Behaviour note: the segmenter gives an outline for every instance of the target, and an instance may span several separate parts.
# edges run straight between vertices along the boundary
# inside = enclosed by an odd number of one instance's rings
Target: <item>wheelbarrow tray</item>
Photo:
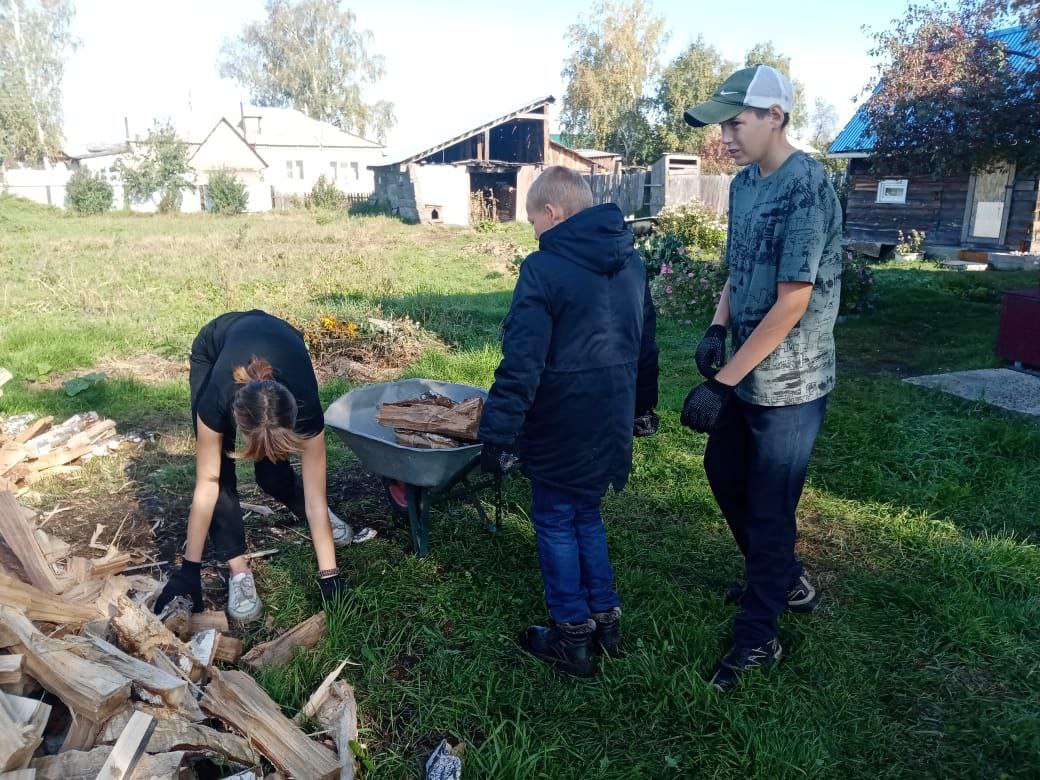
[[[433,392],[459,402],[475,396],[487,398],[487,390],[472,386],[419,378],[369,385],[355,388],[332,403],[325,413],[325,422],[357,456],[366,470],[378,476],[437,491],[453,484],[462,476],[476,467],[482,446],[478,443],[449,449],[425,449],[404,446],[396,442],[393,429],[379,425],[375,419],[380,404],[413,399],[427,392]]]

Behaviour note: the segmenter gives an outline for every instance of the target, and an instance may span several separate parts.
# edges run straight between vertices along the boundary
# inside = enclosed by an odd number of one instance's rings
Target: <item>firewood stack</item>
[[[53,417],[34,418],[30,415],[21,415],[0,420],[0,489],[12,491],[19,495],[28,490],[31,484],[42,477],[78,470],[77,461],[105,454],[119,446],[123,439],[117,435],[115,421],[100,418],[96,411],[75,415],[55,426]]]
[[[447,449],[473,444],[479,440],[477,434],[483,409],[484,400],[478,396],[457,403],[446,397],[431,393],[426,393],[418,398],[382,404],[377,411],[376,420],[381,426],[394,428],[397,443],[410,447],[428,449]]]
[[[309,738],[246,672],[216,666],[239,661],[243,642],[230,636],[224,612],[191,614],[175,606],[162,622],[149,607],[162,585],[153,578],[125,571],[130,555],[111,549],[102,559],[91,560],[59,557],[70,548],[34,526],[35,513],[19,504],[10,491],[0,493],[0,775],[48,780],[79,778],[195,778],[193,763],[208,757],[207,778],[218,764],[226,777],[261,779],[262,756],[283,777],[322,779],[353,776],[354,759],[342,735],[356,739],[356,710],[349,684],[335,680],[336,697],[329,694],[333,674],[305,707],[303,720],[316,720],[330,735],[327,745]],[[290,660],[295,648],[314,645],[325,633],[325,616],[321,613],[255,649],[245,659],[256,669]]]

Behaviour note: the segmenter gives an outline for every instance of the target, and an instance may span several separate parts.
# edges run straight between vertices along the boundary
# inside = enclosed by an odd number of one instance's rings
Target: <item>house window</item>
[[[303,160],[291,161],[291,160],[286,162],[287,179],[292,179],[296,178],[301,180],[304,178],[303,169]]]
[[[331,180],[334,182],[338,180],[338,167],[337,162],[330,162],[329,164],[331,171]]]
[[[360,176],[359,175],[359,164],[356,162],[351,162],[350,165],[355,181],[359,180]]]
[[[882,179],[878,185],[876,203],[882,203],[905,204],[908,187],[908,179]]]

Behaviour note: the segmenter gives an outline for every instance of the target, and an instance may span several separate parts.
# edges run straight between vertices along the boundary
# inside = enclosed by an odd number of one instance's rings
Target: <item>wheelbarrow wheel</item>
[[[407,485],[402,481],[383,478],[382,480],[386,497],[389,505],[394,516],[398,519],[406,521],[409,519],[408,512],[408,502]]]

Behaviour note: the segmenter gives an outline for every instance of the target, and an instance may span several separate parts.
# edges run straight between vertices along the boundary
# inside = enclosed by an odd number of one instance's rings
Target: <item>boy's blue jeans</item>
[[[608,611],[621,603],[614,587],[614,577],[608,554],[606,534],[600,511],[601,497],[562,490],[532,480],[532,523],[535,531],[547,605],[552,619],[557,623],[582,623],[594,612]]]
[[[811,452],[823,419],[827,396],[807,403],[780,407],[757,406],[734,397],[722,414],[718,427],[710,434],[704,457],[704,464],[709,483],[746,563],[747,587],[742,602],[742,610],[734,622],[733,643],[739,647],[757,647],[775,638],[778,631],[778,617],[786,608],[787,592],[802,574],[802,566],[795,554],[796,510],[803,488]]]

